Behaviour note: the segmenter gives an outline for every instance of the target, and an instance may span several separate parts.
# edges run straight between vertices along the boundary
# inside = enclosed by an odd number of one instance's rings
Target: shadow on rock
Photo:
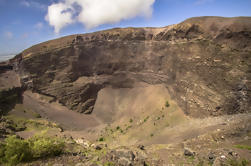
[[[15,87],[7,90],[4,90],[0,91],[0,116],[7,114],[10,111],[14,108],[16,104],[21,104],[23,101],[23,97],[22,95],[24,91],[24,88],[22,87]]]

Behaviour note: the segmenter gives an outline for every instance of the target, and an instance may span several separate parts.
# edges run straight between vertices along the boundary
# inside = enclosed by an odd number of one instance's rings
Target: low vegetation
[[[145,123],[149,118],[149,116],[147,116],[144,120]]]
[[[249,162],[245,159],[236,160],[234,159],[230,159],[232,160],[228,160],[228,164],[231,166],[248,166],[249,164]]]
[[[105,140],[104,137],[100,137],[99,140],[101,142]]]
[[[168,107],[170,106],[169,102],[167,101],[166,100],[165,106]]]
[[[245,145],[236,145],[233,147],[241,149],[251,150],[251,146]]]
[[[41,158],[48,157],[57,156],[63,153],[65,145],[63,141],[61,139],[57,138],[46,137],[40,136],[35,136],[29,139],[25,140],[20,139],[15,136],[8,136],[10,137],[6,138],[4,142],[0,144],[0,163],[4,163],[10,165],[15,165],[21,162],[25,162],[30,161]]]

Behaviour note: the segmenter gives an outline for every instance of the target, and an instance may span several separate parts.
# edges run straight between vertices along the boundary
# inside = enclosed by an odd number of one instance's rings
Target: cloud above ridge
[[[49,6],[48,7],[48,12],[46,16],[46,20],[48,21],[51,26],[53,26],[56,33],[59,33],[62,28],[70,24],[78,22],[82,23],[87,29],[95,28],[103,24],[110,24],[119,22],[122,20],[130,19],[136,17],[136,16],[149,17],[152,15],[152,6],[156,0],[65,0],[58,3],[55,3]]]

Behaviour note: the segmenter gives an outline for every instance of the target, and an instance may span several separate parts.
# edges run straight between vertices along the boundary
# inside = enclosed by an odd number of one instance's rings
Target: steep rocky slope
[[[140,87],[142,84],[149,85],[164,84],[171,96],[186,114],[196,117],[203,117],[211,115],[231,114],[243,112],[250,112],[251,104],[250,90],[251,40],[251,18],[247,17],[230,18],[214,17],[200,17],[189,19],[179,24],[169,26],[161,28],[134,28],[114,29],[87,34],[74,35],[61,38],[36,45],[24,51],[11,60],[10,62],[21,77],[22,84],[28,88],[38,93],[52,97],[54,101],[58,101],[70,109],[79,112],[88,114],[92,113],[98,93],[102,88],[111,87],[115,89]]]
[[[136,28],[114,29],[88,34],[68,36],[36,45],[26,50],[7,62],[0,62],[0,163],[9,161],[2,149],[5,138],[12,134],[17,135],[26,141],[35,136],[39,135],[62,140],[66,146],[61,155],[48,158],[38,158],[27,163],[20,162],[20,165],[104,165],[154,165],[158,166],[173,165],[241,165],[245,166],[251,164],[251,125],[250,94],[251,18],[246,17],[232,18],[210,17],[190,18],[180,24],[159,28]]]

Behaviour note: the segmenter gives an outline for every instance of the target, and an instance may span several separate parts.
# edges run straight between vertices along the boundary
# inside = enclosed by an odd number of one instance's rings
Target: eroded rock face
[[[22,79],[22,84],[37,92],[53,97],[61,103],[71,109],[83,113],[91,113],[99,90],[108,86],[115,88],[130,88],[141,82],[148,84],[165,84],[169,91],[173,99],[177,101],[185,113],[195,117],[233,113],[246,112],[250,112],[251,105],[250,90],[250,65],[251,61],[250,57],[251,51],[251,18],[246,17],[236,18],[202,17],[189,19],[179,24],[160,28],[137,28],[115,29],[88,34],[70,36],[50,41],[31,47],[15,57],[12,61],[14,67],[19,73]]]

